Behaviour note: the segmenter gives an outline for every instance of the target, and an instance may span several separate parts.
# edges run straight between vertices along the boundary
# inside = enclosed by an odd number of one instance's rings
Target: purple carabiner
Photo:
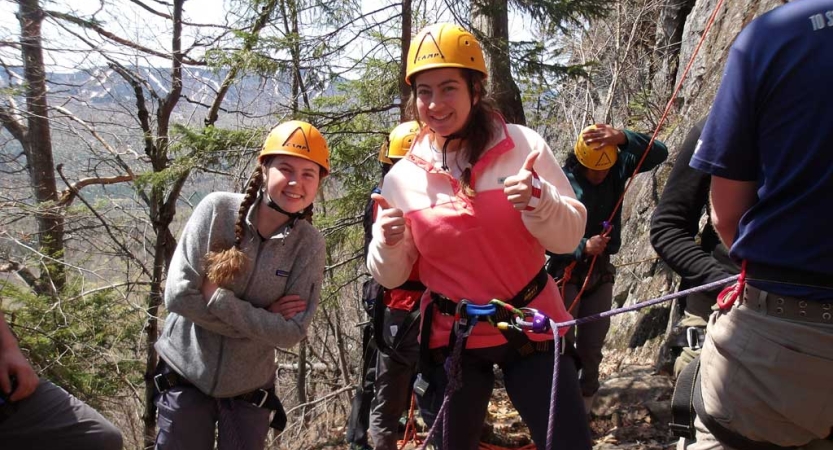
[[[535,310],[533,315],[532,326],[532,331],[535,333],[545,333],[551,331],[550,319],[545,315],[536,310]]]

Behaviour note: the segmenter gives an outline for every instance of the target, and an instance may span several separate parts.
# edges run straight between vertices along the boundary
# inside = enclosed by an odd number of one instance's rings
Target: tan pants
[[[824,441],[833,426],[833,325],[809,324],[770,317],[738,304],[727,312],[716,312],[711,316],[705,345],[701,355],[701,374],[703,398],[706,411],[723,426],[753,440],[767,442],[783,446],[801,446],[805,449],[825,449],[833,447],[830,441]],[[701,424],[697,424],[697,442],[685,448],[693,450],[732,450],[718,443]]]

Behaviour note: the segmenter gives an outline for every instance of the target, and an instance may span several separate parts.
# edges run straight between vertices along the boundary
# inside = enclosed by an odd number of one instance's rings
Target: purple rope
[[[560,355],[560,336],[559,329],[565,328],[594,321],[599,319],[633,311],[661,303],[691,294],[709,290],[724,286],[739,279],[739,275],[734,275],[721,280],[710,283],[663,296],[626,307],[611,310],[581,318],[559,323],[550,320],[551,326],[555,339],[555,349],[553,371],[553,380],[551,394],[546,449],[551,450],[553,445],[556,410],[556,404]]]
[[[438,424],[442,420],[443,439],[443,449],[446,450],[450,448],[448,444],[450,424],[450,421],[447,412],[452,394],[459,389],[462,383],[462,377],[461,358],[465,333],[457,333],[454,347],[450,356],[445,363],[445,368],[447,375],[447,383],[442,404],[433,424],[420,450],[425,450],[426,446],[430,443],[438,428]]]
[[[555,326],[555,322],[551,320],[553,334],[554,336],[554,345],[555,349],[551,395],[546,443],[546,449],[552,449],[556,415],[556,400],[558,384],[559,367],[561,342],[561,337],[559,334],[559,329]]]
[[[599,319],[633,311],[695,293],[721,287],[738,279],[739,275],[735,275],[721,280],[667,295],[630,306],[611,310],[597,314],[564,322],[555,322],[550,319],[551,326],[554,337],[555,350],[553,370],[553,377],[550,404],[546,448],[552,450],[555,423],[561,340],[559,329],[594,321]],[[451,396],[454,391],[458,390],[462,382],[461,371],[461,358],[463,342],[465,333],[458,333],[451,356],[446,361],[445,367],[447,374],[448,382],[443,401],[435,420],[420,450],[424,450],[431,441],[437,430],[437,424],[442,418],[443,428],[443,448],[448,450],[449,419],[446,413]]]
[[[564,322],[554,323],[553,327],[565,328],[590,322],[603,318],[612,316],[644,308],[694,293],[705,291],[724,286],[739,279],[739,275],[734,275],[718,281],[670,294],[626,307],[615,309],[573,320]]]

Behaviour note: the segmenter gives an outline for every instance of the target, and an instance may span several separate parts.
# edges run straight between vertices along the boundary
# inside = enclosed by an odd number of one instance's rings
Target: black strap
[[[259,389],[233,398],[244,401],[268,410],[274,411],[274,415],[270,423],[270,427],[281,432],[285,429],[287,422],[287,416],[281,402],[275,393],[275,388],[269,389]]]
[[[233,397],[235,399],[247,402],[259,407],[274,411],[274,415],[270,423],[270,427],[279,431],[284,431],[287,421],[287,417],[284,408],[275,393],[275,388],[269,389],[257,389],[253,391]],[[157,374],[154,378],[154,383],[157,390],[160,394],[165,392],[175,387],[192,387],[194,385],[184,377],[172,370],[165,373]]]
[[[423,313],[422,319],[422,323],[420,331],[420,346],[418,370],[419,374],[427,375],[433,365],[432,362],[430,347],[430,336],[434,313],[435,303],[431,301],[426,307]]]
[[[754,441],[723,426],[712,417],[706,413],[703,401],[701,387],[701,377],[698,369],[695,380],[695,384],[693,394],[693,405],[697,415],[706,427],[720,442],[738,450],[792,450],[800,448],[798,447],[784,447],[768,442]]]
[[[526,306],[544,289],[550,277],[543,267],[535,276],[523,289],[506,302],[517,308],[521,308]],[[431,292],[432,302],[440,313],[447,315],[455,315],[458,303],[443,295],[435,292]],[[511,312],[501,308],[499,308],[494,320],[501,321],[505,320],[511,316]]]
[[[532,280],[520,291],[507,302],[517,308],[525,307],[544,289],[550,278],[545,268],[541,268]],[[526,333],[511,329],[499,330],[512,348],[516,349],[521,356],[527,356],[536,351],[536,343],[530,340]],[[446,315],[455,315],[457,308],[457,303],[445,296],[432,292],[432,304],[436,306],[437,310]],[[494,322],[505,322],[512,320],[512,313],[504,308],[498,308],[493,318]],[[452,348],[457,338],[453,327],[449,337],[449,348]],[[465,316],[464,311],[460,316]]]
[[[384,293],[388,290],[382,289],[374,304],[373,319],[373,327],[374,341],[378,350],[383,353],[393,358],[404,365],[408,365],[407,361],[398,354],[397,349],[403,338],[414,323],[419,320],[419,302],[415,302],[410,314],[406,318],[401,325],[400,329],[390,346],[384,339],[384,318],[387,307],[384,304]],[[424,291],[426,288],[420,281],[409,280],[396,288],[397,290],[418,291]]]
[[[766,264],[758,263],[747,260],[746,269],[746,276],[747,280],[756,280],[813,287],[831,289],[833,289],[833,277],[829,274],[800,270],[784,266],[774,266]]]
[[[420,281],[416,280],[406,280],[403,284],[393,289],[399,290],[414,291],[421,292],[426,290],[426,286],[421,283]]]
[[[690,362],[677,376],[671,403],[671,423],[669,423],[669,427],[675,436],[690,439],[695,439],[695,432],[694,423],[695,413],[692,402],[694,393],[695,383],[699,370],[700,355]]]

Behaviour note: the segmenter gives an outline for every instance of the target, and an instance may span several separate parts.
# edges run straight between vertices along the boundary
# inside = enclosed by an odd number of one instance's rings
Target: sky
[[[109,31],[149,47],[161,49],[170,48],[170,36],[169,23],[163,19],[153,20],[150,15],[128,0],[41,0],[45,9],[75,13],[81,16],[92,14],[101,7],[101,1],[118,4],[119,8],[107,8],[115,12],[108,16],[97,16],[104,21],[102,26]],[[235,19],[227,15],[231,2],[238,2],[242,0],[187,0],[184,5],[185,20],[203,24],[215,24]],[[12,0],[0,0],[0,60],[6,64],[20,64],[18,51],[3,47],[2,42],[15,42],[19,40],[20,27],[15,15],[19,6]],[[46,52],[46,64],[54,71],[70,71],[78,67],[103,65],[103,58],[88,50],[68,53]],[[45,47],[57,47],[59,43],[78,42],[77,38],[56,26],[53,22],[45,22],[43,29]],[[425,0],[426,4],[421,7],[438,21],[453,21],[443,0]],[[510,13],[510,40],[526,40],[531,38],[522,18]],[[373,11],[390,4],[390,0],[361,0],[363,12]],[[368,42],[354,42],[349,54],[353,57],[360,57],[368,52]],[[151,64],[170,64],[164,60],[131,60],[131,55],[122,55],[123,62],[140,65]],[[188,30],[193,36],[186,36],[183,43],[186,47],[200,30]],[[145,1],[149,5],[158,8],[159,2]],[[99,39],[91,33],[89,38]]]

